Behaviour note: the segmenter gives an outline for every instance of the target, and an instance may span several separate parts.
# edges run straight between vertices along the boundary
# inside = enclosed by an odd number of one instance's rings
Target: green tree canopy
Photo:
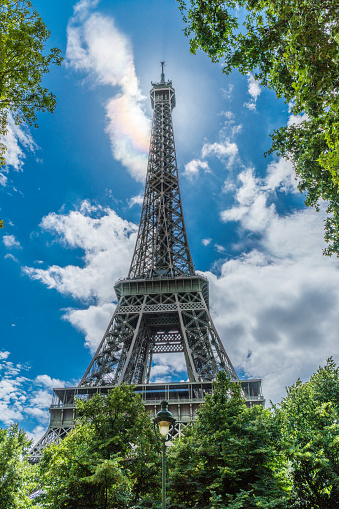
[[[278,435],[278,431],[268,411],[261,406],[247,407],[242,395],[240,385],[230,381],[224,372],[220,372],[215,383],[213,394],[206,397],[205,403],[199,410],[198,420],[185,429],[183,436],[170,450],[169,470],[170,480],[169,491],[173,508],[216,509],[287,508],[289,484],[281,460],[281,455],[275,447]]]
[[[330,358],[325,367],[320,369],[305,384],[300,381],[290,387],[280,405],[265,410],[262,406],[247,407],[239,384],[231,381],[223,371],[218,374],[212,395],[206,396],[205,403],[200,407],[197,420],[186,427],[181,438],[175,439],[168,449],[168,509],[333,509],[338,506],[339,494],[339,369]],[[87,401],[78,401],[79,418],[75,429],[58,445],[54,444],[46,449],[39,467],[41,475],[39,483],[47,491],[38,503],[45,509],[160,509],[160,441],[153,431],[151,421],[139,396],[135,394],[131,386],[116,386],[106,397],[95,395]]]
[[[312,376],[309,382],[303,383],[299,380],[287,390],[287,396],[283,399],[279,408],[275,408],[275,417],[280,429],[282,449],[285,451],[286,461],[290,466],[290,473],[292,484],[292,507],[308,509],[331,509],[338,507],[339,493],[339,369],[330,358],[324,368],[320,367],[316,373]]]
[[[160,477],[160,440],[156,437],[150,417],[147,413],[139,395],[134,393],[133,387],[121,385],[110,391],[106,397],[97,394],[85,402],[79,400],[77,406],[78,417],[75,430],[68,435],[59,445],[53,445],[47,448],[40,464],[41,482],[46,490],[42,503],[44,507],[52,509],[126,509],[134,506],[144,498],[156,494],[155,498],[160,499],[159,491]]]
[[[0,509],[25,509],[29,507],[38,507],[27,497],[35,487],[34,480],[34,467],[29,464],[27,460],[28,451],[31,445],[31,441],[27,440],[26,434],[15,425],[11,425],[8,429],[0,429]]]
[[[185,33],[190,39],[191,52],[195,53],[199,48],[206,52],[214,62],[223,62],[226,75],[235,67],[242,73],[254,72],[254,76],[262,84],[271,88],[290,105],[293,114],[306,114],[301,124],[281,128],[273,133],[273,142],[270,152],[276,151],[280,155],[292,161],[298,178],[300,192],[306,192],[306,204],[318,208],[320,198],[328,202],[325,238],[329,247],[323,252],[328,255],[335,253],[339,256],[339,124],[338,120],[339,104],[339,15],[338,4],[332,0],[224,0],[190,0],[189,9],[185,0],[178,0],[186,25]]]

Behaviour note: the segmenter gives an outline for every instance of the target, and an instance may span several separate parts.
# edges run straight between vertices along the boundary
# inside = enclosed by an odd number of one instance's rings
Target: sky
[[[85,371],[115,309],[114,282],[127,275],[133,251],[142,204],[152,112],[149,97],[151,81],[160,81],[160,61],[166,60],[165,73],[177,92],[173,120],[182,199],[189,242],[196,270],[209,278],[211,315],[239,377],[261,378],[266,401],[280,402],[286,388],[300,378],[305,381],[331,356],[339,362],[339,278],[338,259],[322,256],[324,207],[319,212],[305,207],[290,162],[274,156],[263,156],[270,147],[270,134],[282,125],[301,121],[289,113],[289,107],[271,91],[260,86],[251,75],[223,74],[221,64],[213,64],[203,52],[192,56],[176,0],[83,0],[74,4],[68,0],[32,0],[51,32],[48,47],[60,47],[65,58],[61,67],[53,66],[43,82],[57,97],[56,112],[38,114],[38,130],[10,122],[7,137],[7,167],[0,172],[0,215],[6,226],[0,233],[1,296],[0,317],[0,427],[16,422],[36,441],[48,426],[52,387],[76,386]],[[153,382],[187,379],[183,358],[176,355],[156,359],[152,372]]]

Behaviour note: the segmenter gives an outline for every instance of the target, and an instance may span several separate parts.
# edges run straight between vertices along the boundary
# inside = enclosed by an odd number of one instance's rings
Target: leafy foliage
[[[325,367],[320,367],[307,383],[303,383],[299,380],[287,390],[287,394],[280,404],[267,410],[260,406],[246,407],[239,384],[232,382],[224,372],[220,372],[215,382],[213,394],[206,396],[205,403],[199,410],[198,419],[185,428],[183,436],[168,447],[168,509],[332,509],[338,506],[339,494],[339,369],[330,357]],[[25,459],[29,444],[23,432],[13,425],[6,431],[0,429],[0,509],[23,509],[27,507],[38,507],[49,509],[161,509],[160,473],[160,439],[155,435],[151,421],[140,398],[130,386],[116,386],[106,397],[97,394],[86,401],[78,401],[78,418],[76,428],[59,444],[50,445],[45,451],[38,470],[38,482],[35,469]],[[36,487],[37,481],[43,492],[35,504],[26,495]]]
[[[106,397],[95,395],[87,401],[78,401],[77,409],[79,417],[75,430],[71,433],[58,445],[52,445],[46,450],[40,465],[43,484],[47,491],[42,505],[47,508],[88,509],[125,509],[141,501],[145,497],[156,493],[159,499],[159,449],[160,445],[152,427],[152,424],[139,395],[135,394],[132,387],[122,385],[114,388]]]
[[[17,425],[12,425],[6,430],[0,428],[0,509],[25,509],[29,507],[36,507],[28,497],[29,493],[34,489],[34,467],[29,464],[26,458],[31,442],[27,440],[25,433],[19,429]]]
[[[241,385],[233,382],[223,372],[218,375],[215,383],[213,395],[206,397],[206,401],[199,411],[199,417],[190,427],[185,429],[184,435],[178,443],[170,449],[170,490],[173,507],[182,508],[217,509],[222,508],[234,509],[247,508],[287,508],[288,490],[288,483],[280,455],[274,445],[278,436],[278,432],[268,410],[260,406],[247,408],[241,393]]]
[[[276,413],[276,419],[280,426],[283,447],[290,466],[292,485],[292,507],[310,509],[330,509],[337,507],[339,498],[339,371],[332,359],[329,359],[326,366],[318,370],[311,378],[309,382],[303,383],[299,380],[288,389],[287,395],[283,400],[279,409],[275,409]]]
[[[235,67],[242,73],[254,72],[255,77],[260,83],[273,89],[279,97],[283,97],[290,104],[292,114],[305,114],[303,123],[278,129],[273,135],[273,142],[270,152],[275,151],[292,161],[298,178],[300,191],[307,193],[306,204],[317,207],[320,199],[328,201],[328,215],[325,225],[325,239],[329,245],[324,254],[339,256],[339,125],[338,121],[339,99],[339,15],[337,3],[330,0],[268,0],[190,0],[190,7],[187,11],[185,0],[178,0],[186,25],[185,33],[190,39],[191,52],[195,53],[199,48],[206,52],[214,62],[222,61],[226,75]]]

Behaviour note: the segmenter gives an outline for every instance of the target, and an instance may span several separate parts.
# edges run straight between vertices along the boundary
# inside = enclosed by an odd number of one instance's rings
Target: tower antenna
[[[161,61],[161,63],[160,61],[162,69],[161,76],[161,83],[164,83],[165,81],[165,76],[164,71],[165,61]]]

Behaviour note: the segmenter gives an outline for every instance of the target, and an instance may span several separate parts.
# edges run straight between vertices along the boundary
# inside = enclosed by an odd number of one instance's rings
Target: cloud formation
[[[86,302],[97,301],[99,304],[109,302],[115,299],[113,287],[114,282],[128,272],[136,237],[136,225],[120,218],[112,209],[91,205],[88,201],[84,201],[78,210],[71,211],[67,214],[61,214],[51,213],[44,217],[40,225],[43,231],[52,233],[55,239],[67,248],[81,248],[84,253],[83,260],[84,266],[69,265],[65,267],[54,265],[46,269],[27,267],[23,270],[33,279],[39,280],[50,288],[54,288],[61,293]]]
[[[125,34],[118,30],[114,23],[114,19],[91,11],[98,5],[97,1],[82,0],[74,7],[74,16],[70,19],[67,29],[67,49],[66,53],[67,65],[78,71],[85,72],[91,82],[100,85],[110,85],[120,90],[106,104],[107,125],[106,130],[110,138],[113,155],[128,170],[132,177],[139,181],[143,181],[146,173],[150,130],[150,119],[145,115],[144,108],[145,98],[140,91],[135,69],[132,46]]]
[[[141,205],[143,204],[144,196],[143,194],[138,194],[140,195],[134,196],[129,200],[129,207],[131,207],[135,205]]]
[[[63,267],[54,265],[44,269],[33,267],[24,267],[24,272],[32,279],[38,280],[45,284],[48,288],[52,288],[63,294],[68,295],[90,306],[86,309],[67,309],[64,317],[79,330],[85,333],[86,344],[92,352],[96,349],[104,331],[108,324],[115,307],[113,303],[116,298],[114,291],[114,283],[121,277],[125,277],[128,272],[136,239],[137,226],[121,218],[112,209],[94,205],[87,201],[83,201],[78,210],[71,211],[67,214],[61,214],[51,213],[42,219],[41,226],[42,230],[52,234],[56,240],[68,249],[79,248],[83,250],[83,266],[70,265]]]
[[[94,354],[110,321],[116,306],[113,303],[109,302],[105,304],[92,305],[85,309],[69,309],[63,317],[70,322],[77,330],[84,334],[85,338],[85,345],[88,347],[92,354]]]
[[[44,431],[49,419],[48,407],[50,406],[52,394],[51,391],[52,386],[57,386],[61,387],[65,385],[64,381],[53,379],[47,375],[40,375],[33,379],[28,377],[30,367],[26,365],[18,363],[16,364],[8,360],[10,353],[6,351],[0,352],[0,423],[7,426],[16,422],[23,422],[28,416],[33,417],[33,421],[36,425],[35,430],[28,435],[35,439],[40,438]]]
[[[252,99],[248,102],[243,105],[248,108],[250,110],[255,111],[256,109],[256,103],[257,99],[261,92],[261,88],[258,81],[253,76],[249,71],[248,76],[248,92]]]
[[[318,213],[311,209],[300,209],[280,216],[274,203],[276,190],[291,193],[297,192],[293,169],[290,163],[281,159],[268,165],[265,179],[258,179],[253,168],[247,168],[238,175],[234,206],[221,212],[221,221],[238,221],[238,234],[242,240],[238,247],[243,253],[231,260],[221,261],[218,265],[220,272],[219,278],[211,272],[207,274],[211,283],[211,305],[217,328],[223,340],[230,357],[238,370],[247,376],[262,377],[265,398],[277,402],[284,393],[284,387],[293,384],[300,376],[304,381],[331,355],[339,361],[339,345],[337,339],[339,317],[337,312],[339,301],[339,269],[337,260],[321,256],[325,244],[322,240],[324,211]]]
[[[196,177],[198,177],[202,170],[206,173],[212,173],[207,159],[214,157],[216,157],[224,164],[226,169],[230,170],[234,168],[236,162],[238,162],[239,156],[238,158],[239,150],[237,145],[232,139],[242,130],[242,125],[235,122],[234,115],[231,111],[223,111],[218,115],[225,117],[224,124],[219,134],[219,141],[211,143],[205,142],[201,150],[201,157],[198,159],[193,159],[185,165],[185,169],[183,175],[192,180]]]
[[[194,159],[185,165],[184,175],[191,179],[192,179],[196,176],[199,175],[200,169],[204,170],[206,172],[210,172],[209,166],[207,161],[203,161],[198,159]]]
[[[3,237],[3,241],[4,245],[8,248],[21,248],[20,242],[16,239],[14,235],[4,235]]]
[[[4,187],[6,186],[8,179],[8,178],[4,173],[0,173],[0,185]]]
[[[209,156],[214,155],[220,159],[227,162],[227,167],[231,167],[233,165],[235,158],[238,153],[238,148],[237,143],[231,142],[229,138],[225,138],[222,142],[216,142],[211,144],[207,143],[204,144],[201,152],[203,159]]]
[[[2,142],[6,148],[5,156],[6,162],[6,167],[0,171],[0,185],[4,187],[7,185],[8,181],[7,173],[9,172],[9,167],[11,167],[16,171],[22,171],[24,161],[27,152],[34,152],[38,148],[29,131],[28,126],[24,124],[16,125],[12,115],[9,111],[7,117],[7,133],[3,138]]]

